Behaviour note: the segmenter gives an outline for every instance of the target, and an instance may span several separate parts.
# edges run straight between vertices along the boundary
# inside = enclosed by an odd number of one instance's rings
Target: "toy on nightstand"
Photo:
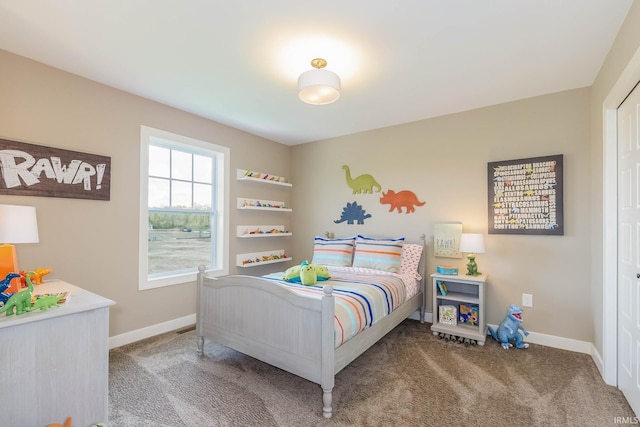
[[[529,344],[523,342],[523,338],[519,331],[520,329],[524,334],[524,336],[528,336],[529,332],[524,329],[521,324],[523,310],[518,306],[513,304],[508,308],[506,317],[495,331],[490,325],[488,328],[490,335],[495,339],[500,342],[504,349],[508,349],[514,345],[511,341],[515,340],[515,348],[525,349],[529,347]]]

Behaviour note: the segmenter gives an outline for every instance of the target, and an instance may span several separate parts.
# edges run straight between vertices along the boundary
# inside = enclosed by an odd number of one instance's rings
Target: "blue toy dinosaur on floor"
[[[524,329],[521,324],[523,311],[519,306],[512,304],[507,311],[507,315],[498,328],[496,332],[491,326],[488,326],[488,330],[492,337],[501,343],[501,344],[504,349],[508,349],[514,345],[510,342],[515,339],[515,348],[525,349],[529,347],[529,344],[523,342],[523,337],[519,332],[520,329],[525,336],[529,336],[529,332]]]

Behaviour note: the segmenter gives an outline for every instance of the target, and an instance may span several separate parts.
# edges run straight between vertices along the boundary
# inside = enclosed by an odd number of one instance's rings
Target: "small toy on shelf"
[[[278,228],[272,228],[264,230],[259,227],[257,227],[253,229],[247,229],[241,236],[252,235],[277,234],[289,233],[289,231],[285,230],[283,226],[282,229]]]
[[[276,253],[274,253],[267,255],[262,255],[260,259],[260,257],[256,257],[255,259],[251,258],[246,259],[242,261],[242,265],[244,265],[254,263],[258,263],[283,259],[287,258],[287,256],[284,252],[280,254]]]
[[[242,173],[242,170],[238,170],[238,177],[242,176],[246,178],[259,179],[268,181],[281,182],[286,182],[286,178],[279,176],[271,175],[264,173],[247,170]]]
[[[529,332],[521,325],[522,321],[522,316],[523,310],[518,306],[513,304],[508,308],[506,317],[495,331],[490,325],[488,328],[490,335],[495,339],[500,342],[504,349],[508,349],[514,345],[510,342],[515,340],[515,348],[525,349],[529,347],[529,344],[523,342],[523,337],[519,332],[520,329],[525,336],[529,336]]]

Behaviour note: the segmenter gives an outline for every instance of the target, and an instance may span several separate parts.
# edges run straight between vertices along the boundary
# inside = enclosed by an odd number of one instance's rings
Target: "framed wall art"
[[[500,161],[488,163],[488,234],[523,234],[546,235],[564,235],[563,212],[563,155],[552,155],[552,156]]]
[[[434,256],[439,257],[458,258],[462,258],[462,254],[459,250],[460,241],[462,233],[462,223],[439,223],[434,225]]]

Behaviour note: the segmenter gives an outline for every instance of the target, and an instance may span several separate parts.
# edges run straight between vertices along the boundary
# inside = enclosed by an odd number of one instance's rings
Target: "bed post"
[[[197,355],[203,355],[204,339],[203,334],[201,329],[202,315],[202,288],[204,281],[205,269],[205,265],[198,266],[197,283],[197,303],[196,324],[197,346]]]
[[[426,259],[427,255],[426,253],[427,249],[426,240],[426,236],[424,233],[419,236],[422,242],[421,267],[422,267],[420,273],[422,277],[421,281],[421,289],[423,294],[422,305],[420,312],[420,322],[425,324],[426,318],[427,296],[427,288],[426,284],[427,280],[426,271]]]
[[[335,357],[334,318],[334,297],[332,294],[333,289],[331,285],[324,285],[323,290],[324,294],[322,298],[321,325],[322,334],[321,375],[321,386],[323,393],[323,416],[329,419],[332,415],[332,390],[334,386],[335,368],[334,355]]]

